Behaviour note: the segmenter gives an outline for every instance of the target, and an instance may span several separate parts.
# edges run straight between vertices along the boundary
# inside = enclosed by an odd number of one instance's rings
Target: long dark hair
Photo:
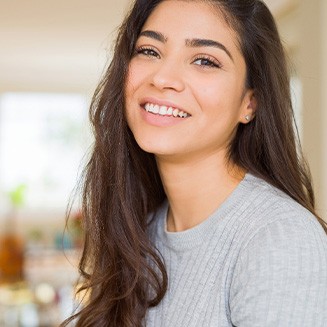
[[[137,144],[126,122],[124,115],[124,91],[129,62],[133,55],[135,44],[143,25],[153,10],[163,0],[137,0],[121,27],[117,39],[113,58],[102,81],[96,90],[90,110],[90,120],[93,127],[95,139],[92,155],[86,167],[83,183],[83,209],[85,236],[84,248],[79,268],[83,281],[81,290],[89,292],[88,298],[79,312],[64,322],[62,326],[77,318],[77,326],[103,326],[136,327],[141,326],[147,309],[158,304],[165,294],[167,287],[167,274],[160,254],[153,246],[148,236],[149,217],[165,200],[165,194],[153,154],[144,152]],[[235,137],[230,145],[229,160],[280,189],[314,214],[314,196],[309,171],[303,159],[297,136],[294,130],[294,120],[290,92],[289,74],[285,55],[273,17],[263,2],[258,0],[212,0],[207,2],[213,4],[224,16],[228,24],[238,33],[240,44],[247,68],[246,88],[254,89],[257,102],[256,118],[248,124],[240,124]],[[316,215],[323,226],[323,221]]]

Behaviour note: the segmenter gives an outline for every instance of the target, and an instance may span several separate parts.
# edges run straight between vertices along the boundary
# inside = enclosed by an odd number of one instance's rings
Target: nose
[[[184,75],[182,71],[181,66],[178,62],[171,60],[163,60],[158,64],[157,68],[153,74],[152,79],[152,84],[157,88],[161,90],[173,90],[179,92],[183,91],[185,87],[184,80]]]

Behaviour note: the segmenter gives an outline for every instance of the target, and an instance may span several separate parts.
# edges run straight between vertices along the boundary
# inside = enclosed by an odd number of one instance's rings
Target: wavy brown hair
[[[114,55],[101,83],[96,90],[90,110],[90,117],[95,139],[91,157],[86,167],[83,182],[83,207],[85,238],[83,253],[79,267],[83,282],[81,289],[89,292],[88,299],[77,313],[61,325],[66,326],[76,318],[76,326],[119,327],[137,327],[142,326],[147,309],[156,306],[164,296],[167,289],[167,275],[162,258],[149,239],[148,228],[151,216],[166,198],[153,154],[144,152],[137,144],[126,122],[124,114],[124,92],[129,63],[133,55],[136,41],[143,25],[160,0],[137,0],[120,28],[114,50]],[[294,125],[294,120],[290,92],[290,82],[286,58],[273,17],[263,2],[258,0],[203,0],[215,6],[224,16],[229,26],[237,32],[241,49],[247,66],[246,88],[254,89],[257,102],[256,118],[248,124],[240,124],[235,137],[230,145],[229,160],[280,189],[314,214],[324,227],[324,223],[315,213],[313,191],[309,172],[302,155]]]

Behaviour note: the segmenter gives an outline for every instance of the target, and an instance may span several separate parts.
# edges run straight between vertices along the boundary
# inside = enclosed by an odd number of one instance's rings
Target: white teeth
[[[189,116],[188,114],[183,111],[176,108],[164,106],[160,106],[156,104],[148,103],[147,102],[144,106],[145,110],[152,113],[157,114],[164,116],[172,116],[176,117],[185,118]]]
[[[154,108],[154,105],[152,104],[148,104],[148,110],[149,112],[153,112]]]
[[[158,114],[160,109],[158,108],[160,108],[159,105],[154,105],[153,112],[153,113]]]
[[[159,110],[159,114],[162,115],[166,115],[167,113],[167,107],[165,106],[161,106]]]
[[[173,108],[171,107],[169,107],[167,111],[167,115],[170,115],[170,117],[173,113]]]

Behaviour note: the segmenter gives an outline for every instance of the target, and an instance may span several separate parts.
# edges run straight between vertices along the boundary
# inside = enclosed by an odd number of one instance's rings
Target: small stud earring
[[[246,115],[245,117],[246,121],[250,121],[251,117],[250,115]]]

